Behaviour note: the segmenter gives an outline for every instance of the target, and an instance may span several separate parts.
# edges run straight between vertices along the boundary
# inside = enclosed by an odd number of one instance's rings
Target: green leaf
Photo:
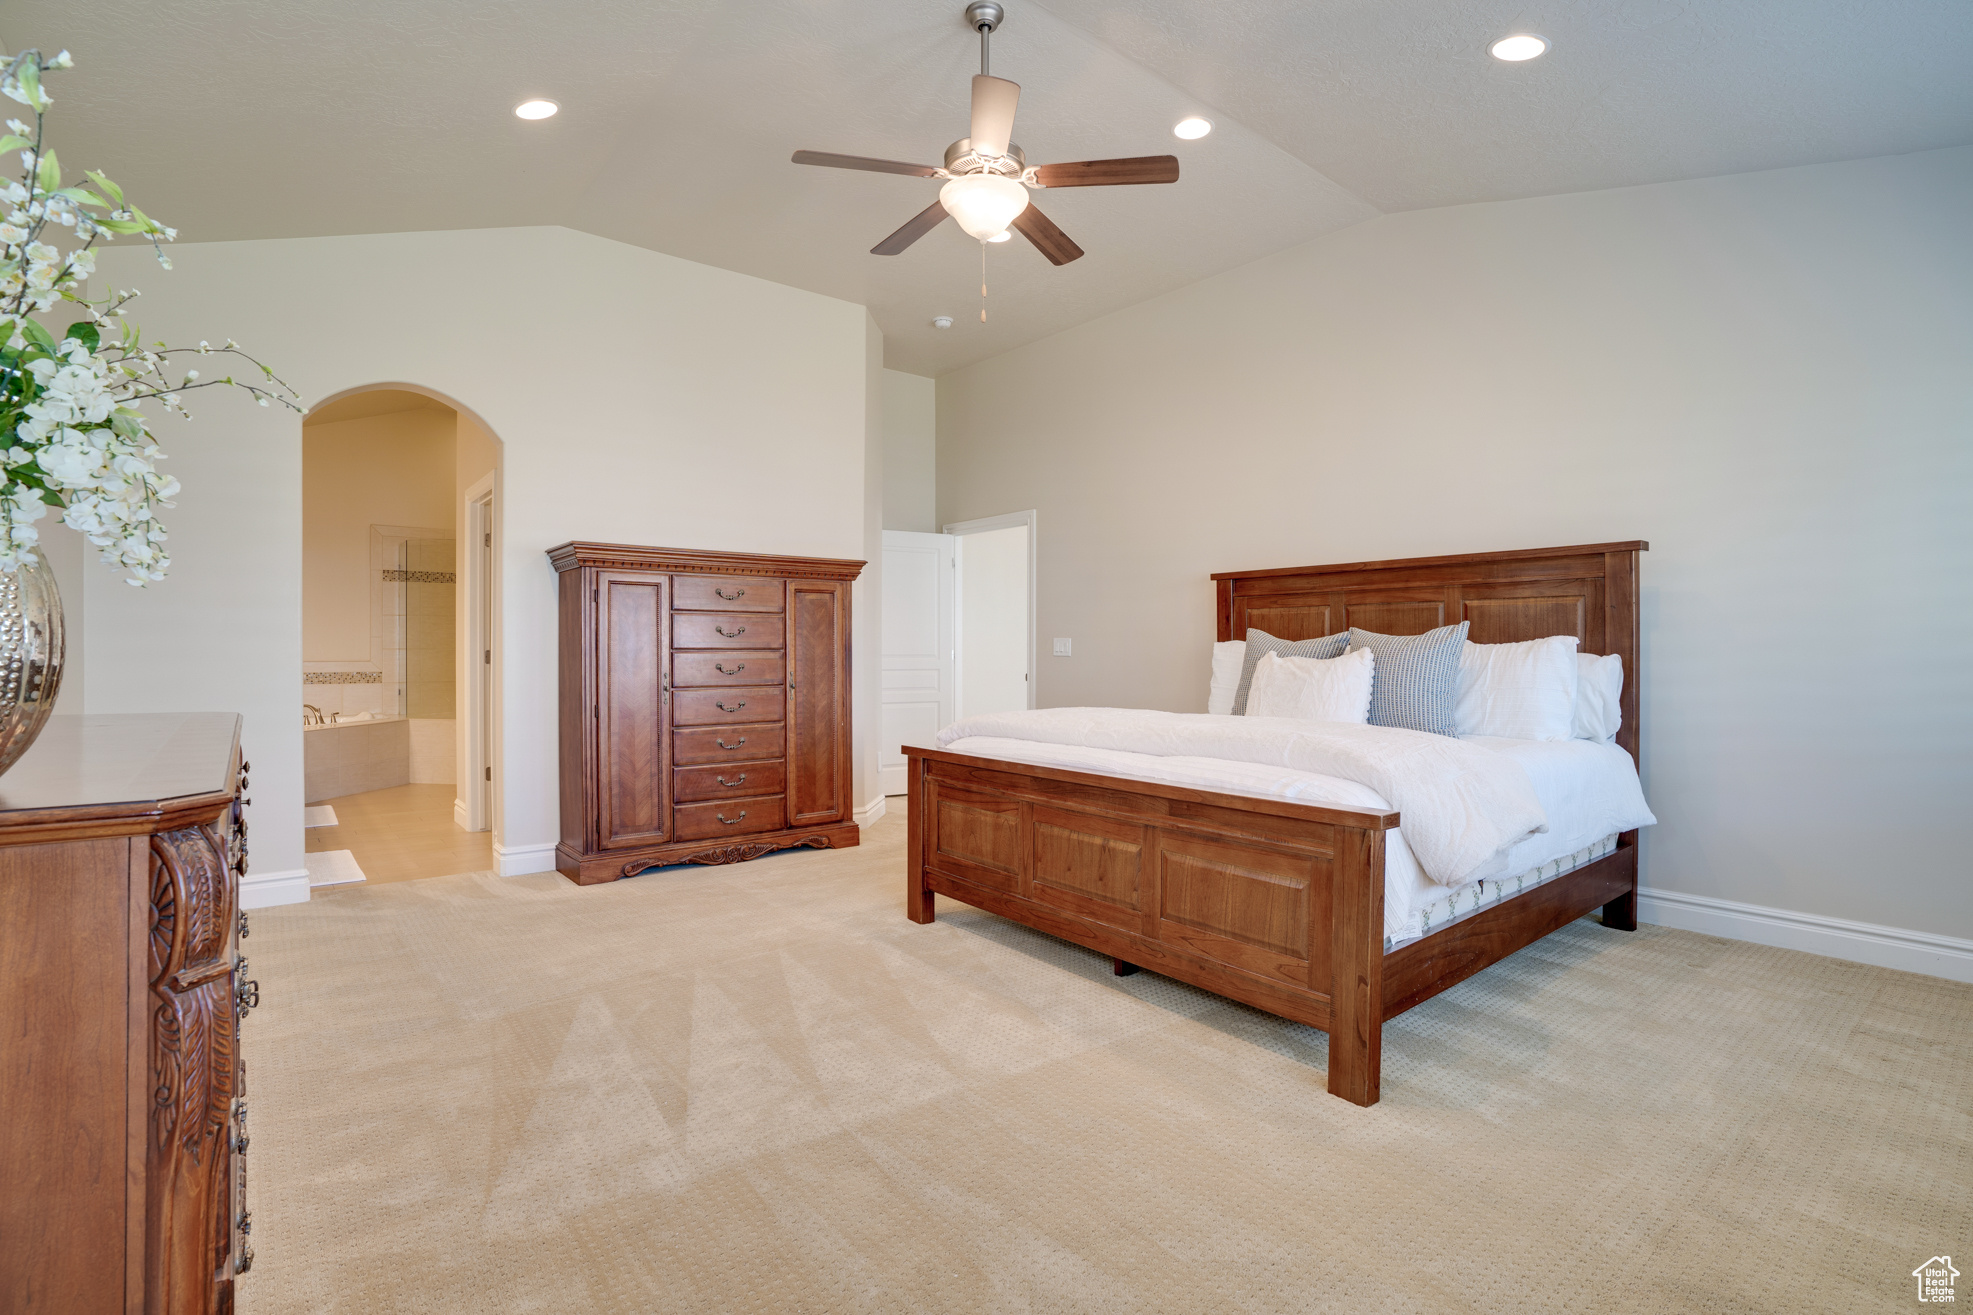
[[[84,205],[109,209],[110,203],[100,196],[86,188],[75,186],[57,189],[53,194],[65,197]]]
[[[97,227],[113,232],[126,234],[141,233],[150,231],[145,223],[134,220],[126,220],[102,218],[93,220]]]
[[[86,176],[92,181],[119,206],[123,205],[124,198],[122,189],[102,173],[98,171],[85,171]]]
[[[97,325],[88,321],[79,321],[70,325],[64,336],[85,343],[92,353],[96,351],[100,344],[100,335]]]
[[[22,319],[19,324],[22,333],[27,339],[49,355],[54,355],[58,346],[47,329],[32,319]]]
[[[60,184],[60,170],[55,151],[49,150],[40,157],[37,182],[42,191],[53,192]]]
[[[28,98],[26,103],[38,113],[46,108],[48,101],[40,86],[39,70],[35,60],[25,60],[21,65],[17,74],[17,80],[21,89]]]
[[[32,148],[33,143],[28,139],[15,134],[8,134],[0,137],[0,153],[25,148]]]
[[[110,427],[118,434],[130,442],[142,442],[143,436],[142,418],[134,413],[120,409],[110,414]]]

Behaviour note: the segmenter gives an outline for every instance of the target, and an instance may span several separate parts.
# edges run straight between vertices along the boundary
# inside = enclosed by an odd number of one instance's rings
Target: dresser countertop
[[[0,829],[10,824],[7,812],[128,805],[167,804],[173,800],[224,793],[231,789],[240,716],[229,712],[58,715],[51,718],[29,751],[0,777]]]

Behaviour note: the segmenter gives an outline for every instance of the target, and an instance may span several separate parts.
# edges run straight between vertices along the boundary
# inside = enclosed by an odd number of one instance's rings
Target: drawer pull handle
[[[736,749],[742,746],[746,743],[746,737],[740,737],[735,744],[729,745],[722,739],[716,738],[716,743],[720,748],[728,750]]]
[[[716,814],[719,821],[726,825],[736,825],[747,817],[747,811],[742,810],[737,818],[733,819],[727,819],[721,814]]]
[[[737,787],[744,784],[746,780],[746,774],[743,773],[730,782],[722,776],[716,776],[717,783],[722,787],[730,788]]]
[[[729,670],[716,661],[715,664],[715,669],[718,673],[729,676],[738,674],[745,670],[745,662],[738,663],[734,668]]]
[[[244,1245],[234,1271],[236,1275],[244,1275],[250,1271],[254,1260],[254,1253],[251,1245]]]
[[[252,1223],[251,1210],[242,1210],[237,1221],[237,1230],[243,1235],[250,1234]]]
[[[745,633],[747,627],[741,626],[730,632],[715,623],[715,632],[723,637],[730,638],[736,638]]]
[[[742,700],[737,702],[734,706],[730,707],[722,702],[716,702],[715,706],[718,710],[728,713],[735,713],[743,709],[746,705],[746,701]]]
[[[727,601],[736,601],[745,595],[745,589],[741,588],[731,595],[727,594],[716,586],[714,591],[718,597]]]
[[[239,1130],[234,1145],[236,1152],[243,1155],[248,1151],[250,1139],[244,1130]]]
[[[240,981],[236,988],[236,1000],[239,1015],[243,1017],[260,1004],[259,990],[257,980]]]

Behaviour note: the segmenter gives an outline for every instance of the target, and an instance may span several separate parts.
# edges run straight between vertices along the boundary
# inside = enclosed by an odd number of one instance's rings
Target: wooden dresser
[[[232,1311],[234,1278],[251,1265],[244,1181],[245,1104],[238,1021],[258,995],[236,950],[247,924],[237,902],[245,855],[237,715],[207,714],[53,717],[29,753],[0,779],[0,1170],[0,1311],[187,1314]]]
[[[736,862],[791,847],[848,847],[859,843],[852,805],[850,591],[862,561],[763,556],[574,542],[549,550],[560,581],[560,833],[556,868],[582,885],[610,881],[659,864]]]

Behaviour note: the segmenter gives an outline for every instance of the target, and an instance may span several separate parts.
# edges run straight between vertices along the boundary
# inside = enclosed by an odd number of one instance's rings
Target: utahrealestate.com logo
[[[1919,1302],[1948,1303],[1955,1300],[1954,1281],[1959,1275],[1949,1256],[1935,1256],[1913,1271],[1913,1276],[1917,1281]]]

